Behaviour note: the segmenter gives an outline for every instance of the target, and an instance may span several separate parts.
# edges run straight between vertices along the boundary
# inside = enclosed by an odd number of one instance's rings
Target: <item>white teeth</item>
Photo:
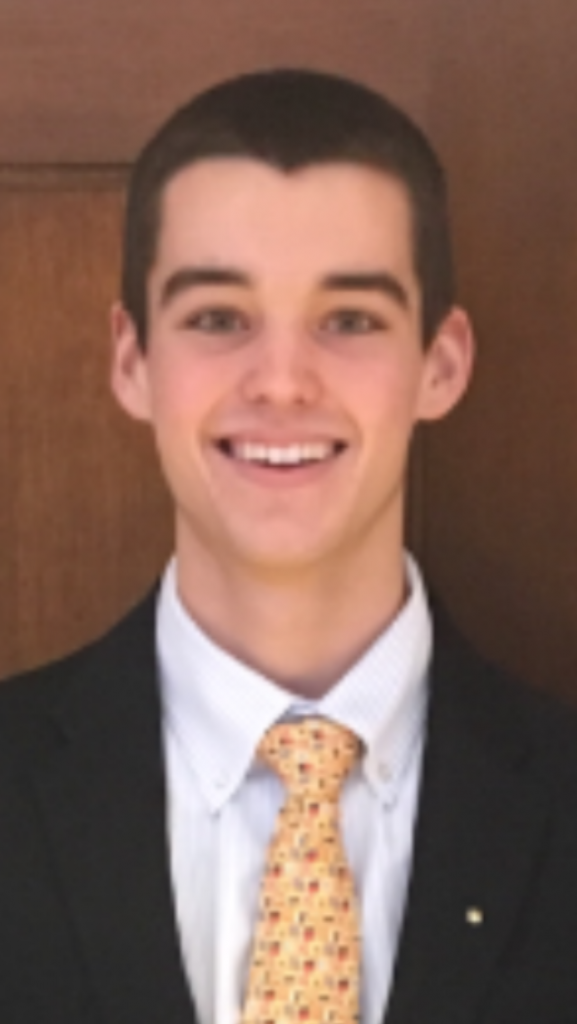
[[[334,454],[334,446],[326,443],[312,443],[299,445],[295,444],[284,447],[276,446],[269,446],[247,443],[232,445],[231,449],[234,456],[244,461],[275,465],[298,465],[302,463],[320,461],[327,459]]]

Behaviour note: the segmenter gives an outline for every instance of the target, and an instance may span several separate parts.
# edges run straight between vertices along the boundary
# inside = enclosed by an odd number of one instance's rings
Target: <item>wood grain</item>
[[[145,431],[127,424],[108,394],[108,308],[116,293],[118,269],[118,230],[123,198],[119,188],[68,187],[63,180],[60,189],[0,191],[0,306],[2,313],[2,365],[0,415],[0,547],[2,551],[0,598],[0,675],[61,655],[102,630],[153,581],[170,548],[168,507]]]
[[[310,65],[356,75],[393,94],[417,115],[426,101],[431,24],[436,14],[429,0],[303,0],[217,0],[168,0],[163,5],[132,0],[104,0],[80,3],[76,0],[3,0],[0,11],[0,162],[79,163],[112,163],[129,161],[153,129],[170,111],[200,89],[221,78],[257,68],[284,65]]]
[[[468,403],[427,439],[424,558],[431,577],[468,633],[482,649],[535,684],[577,698],[577,322],[577,134],[575,130],[577,7],[564,0],[546,6],[512,0],[504,7],[495,0],[475,0],[465,6],[457,0],[443,0],[440,31],[446,59],[438,62],[431,86],[430,125],[450,169],[462,301],[470,308],[477,328],[479,351],[476,378]]]

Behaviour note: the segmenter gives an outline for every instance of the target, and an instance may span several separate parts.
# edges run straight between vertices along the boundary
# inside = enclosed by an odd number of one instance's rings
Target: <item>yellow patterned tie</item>
[[[278,816],[265,867],[260,896],[260,917],[257,925],[242,1024],[294,1024],[306,1021],[310,1024],[353,1024],[359,1020],[360,935],[354,885],[341,842],[339,820],[339,798],[343,781],[359,755],[359,740],[345,728],[317,718],[273,726],[264,737],[257,753],[278,773],[288,789],[286,801]]]

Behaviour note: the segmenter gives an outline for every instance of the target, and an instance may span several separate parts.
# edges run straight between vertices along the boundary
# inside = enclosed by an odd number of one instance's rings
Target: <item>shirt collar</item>
[[[387,806],[395,802],[405,771],[421,739],[426,705],[426,676],[432,648],[431,620],[420,573],[414,561],[407,555],[407,574],[409,595],[401,611],[363,655],[320,701],[310,702],[295,697],[264,676],[246,666],[214,643],[197,625],[184,608],[177,591],[175,563],[171,560],[163,577],[157,609],[157,650],[165,727],[193,773],[210,811],[218,812],[239,787],[253,763],[255,749],[266,730],[282,717],[316,713],[352,729],[366,746],[361,769],[378,799]]]

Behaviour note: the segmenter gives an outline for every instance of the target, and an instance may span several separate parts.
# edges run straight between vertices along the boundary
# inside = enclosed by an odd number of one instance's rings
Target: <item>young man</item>
[[[569,1021],[577,1019],[577,734],[573,721],[479,662],[428,603],[418,568],[402,548],[407,452],[416,423],[441,418],[459,401],[469,381],[473,344],[467,316],[454,303],[443,173],[426,140],[405,115],[368,90],[345,80],[307,72],[270,72],[225,82],[178,111],[146,148],[135,166],[128,202],[122,302],[113,310],[113,391],[128,414],[151,425],[175,509],[175,556],[156,592],[102,641],[59,664],[4,686],[0,693],[2,838],[0,842],[0,1020],[6,1024],[261,1024],[288,1021],[388,1024]]]

